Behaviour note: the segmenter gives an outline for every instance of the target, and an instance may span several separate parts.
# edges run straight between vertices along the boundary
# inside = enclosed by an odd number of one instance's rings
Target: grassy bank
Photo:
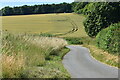
[[[89,48],[93,57],[98,60],[109,65],[116,67],[118,67],[119,62],[118,61],[118,56],[116,55],[111,54],[106,51],[103,50],[91,45],[86,46]]]
[[[66,70],[65,70],[61,61],[63,56],[64,55],[70,50],[64,47],[67,45],[67,42],[64,40],[60,38],[52,37],[42,37],[23,34],[15,35],[7,33],[4,33],[3,36],[3,44],[2,49],[3,57],[2,61],[3,71],[3,77],[6,78],[41,78],[66,78],[70,77],[70,76]]]
[[[83,42],[83,46],[84,46],[90,49],[91,55],[97,60],[103,63],[107,64],[111,66],[118,67],[120,68],[118,65],[119,65],[118,56],[118,55],[110,53],[97,47],[96,46],[96,40],[97,39],[88,37],[84,37],[80,40]]]

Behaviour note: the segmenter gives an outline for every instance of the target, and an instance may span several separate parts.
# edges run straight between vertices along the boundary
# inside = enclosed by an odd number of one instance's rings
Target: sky
[[[73,0],[0,0],[0,9],[6,6],[14,7],[15,6],[29,5],[34,5],[37,4],[35,5],[40,4],[49,4],[56,3],[54,4],[65,2],[70,3],[75,1]]]

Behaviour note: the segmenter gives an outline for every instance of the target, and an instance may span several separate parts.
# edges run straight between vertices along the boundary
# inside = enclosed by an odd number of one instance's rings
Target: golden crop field
[[[5,30],[9,32],[20,33],[42,33],[57,34],[63,34],[73,30],[74,27],[76,26],[78,29],[74,32],[69,34],[63,35],[61,36],[68,37],[82,37],[87,36],[84,30],[83,24],[83,20],[85,19],[83,16],[71,13],[63,13],[61,14],[45,14],[29,15],[25,15],[9,16],[3,16],[2,19],[3,21],[2,22],[3,30]]]

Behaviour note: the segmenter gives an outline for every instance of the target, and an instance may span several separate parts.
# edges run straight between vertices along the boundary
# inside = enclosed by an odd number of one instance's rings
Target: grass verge
[[[3,78],[69,78],[70,76],[66,70],[65,70],[63,65],[62,63],[62,59],[63,55],[64,55],[70,50],[64,47],[67,45],[67,42],[61,38],[51,37],[34,36],[25,34],[24,36],[23,34],[17,35],[6,33],[4,33],[3,36],[2,55],[3,53],[2,62],[3,68],[2,70],[3,74]]]
[[[118,61],[118,56],[108,53],[108,52],[98,48],[96,46],[90,45],[85,46],[90,49],[91,55],[97,60],[106,64],[111,65],[109,66],[119,67],[120,68],[118,65],[119,64]]]
[[[27,73],[29,74],[28,77],[31,78],[42,78],[40,77],[45,78],[53,78],[57,80],[59,80],[61,78],[70,78],[70,75],[64,67],[62,63],[62,59],[65,54],[69,52],[69,49],[65,47],[59,51],[60,52],[57,52],[61,54],[58,56],[52,55],[50,56],[50,60],[46,60],[46,62],[44,66],[38,67],[37,68],[35,67],[29,69]]]
[[[113,54],[101,49],[97,47],[96,46],[96,42],[95,38],[85,37],[82,38],[83,46],[84,46],[90,49],[91,55],[97,60],[104,63],[109,65],[112,66],[119,68],[120,68],[119,62],[118,58],[119,60],[118,55]]]

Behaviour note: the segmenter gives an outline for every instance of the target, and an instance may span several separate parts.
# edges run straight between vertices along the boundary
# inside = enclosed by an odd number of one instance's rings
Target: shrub
[[[120,23],[116,24],[114,24],[107,28],[103,30],[98,34],[96,38],[97,46],[112,53],[120,53]]]
[[[69,42],[67,43],[74,44],[83,44],[83,43],[80,38],[67,37],[64,39]]]
[[[87,17],[85,21],[84,22],[85,29],[87,33],[90,37],[95,37],[98,33],[100,31],[105,28],[106,28],[111,25],[111,24],[116,23],[120,21],[120,8],[119,10],[120,6],[118,1],[118,3],[114,2],[113,3],[111,2],[101,2],[96,3],[91,3],[86,6],[83,12],[87,14]]]
[[[54,35],[46,33],[42,33],[38,36],[50,37],[54,37]]]

